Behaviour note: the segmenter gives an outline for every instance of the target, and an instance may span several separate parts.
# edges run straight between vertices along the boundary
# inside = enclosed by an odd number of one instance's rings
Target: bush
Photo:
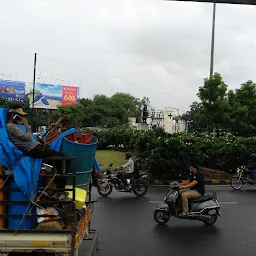
[[[246,164],[249,156],[252,152],[256,152],[256,138],[243,138],[232,136],[227,136],[215,138],[202,135],[186,134],[171,134],[165,133],[161,128],[154,131],[139,131],[132,128],[122,127],[117,127],[107,131],[93,132],[99,138],[99,149],[106,149],[111,145],[117,148],[121,146],[125,150],[131,150],[136,152],[136,156],[143,164],[144,169],[149,171],[150,174],[155,178],[168,179],[177,177],[178,173],[184,174],[188,167],[190,161],[196,161],[199,165],[210,168],[222,170],[229,172],[234,171],[239,165]]]

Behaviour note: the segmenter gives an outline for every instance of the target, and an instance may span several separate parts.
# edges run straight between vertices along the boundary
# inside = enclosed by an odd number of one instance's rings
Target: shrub
[[[186,134],[171,134],[165,133],[161,128],[154,131],[139,131],[133,128],[121,127],[117,127],[107,131],[93,132],[99,138],[99,149],[106,149],[111,145],[117,148],[122,145],[123,149],[135,151],[137,157],[143,164],[143,166],[153,177],[165,179],[174,178],[179,173],[184,174],[188,166],[190,161],[197,161],[199,165],[210,168],[222,170],[229,172],[234,171],[239,165],[247,163],[249,155],[253,152],[256,152],[256,138],[242,138],[229,135],[218,138],[215,138],[202,135]]]

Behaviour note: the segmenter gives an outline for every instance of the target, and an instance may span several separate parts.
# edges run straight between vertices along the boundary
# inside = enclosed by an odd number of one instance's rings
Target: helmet
[[[128,159],[132,157],[132,153],[130,152],[126,152],[125,154],[125,158]]]

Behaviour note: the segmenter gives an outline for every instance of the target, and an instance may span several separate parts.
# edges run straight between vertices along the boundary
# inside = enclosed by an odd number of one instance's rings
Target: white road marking
[[[219,202],[220,205],[227,204],[225,205],[232,204],[238,204],[238,202]]]
[[[234,204],[238,204],[238,202],[219,202],[220,205],[225,205]],[[156,204],[165,203],[162,201],[148,201],[149,203]]]
[[[165,203],[162,201],[148,201],[149,203],[156,204]]]

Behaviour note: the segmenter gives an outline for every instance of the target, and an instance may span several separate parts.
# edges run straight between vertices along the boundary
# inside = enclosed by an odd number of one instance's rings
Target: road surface
[[[241,191],[234,191],[228,186],[207,186],[207,193],[214,189],[217,193],[221,206],[221,216],[214,226],[208,227],[200,222],[171,218],[168,224],[164,226],[160,226],[156,224],[153,218],[154,209],[158,203],[162,201],[169,188],[163,188],[151,187],[148,194],[143,198],[137,198],[132,194],[113,192],[108,198],[104,198],[98,195],[94,187],[93,192],[93,200],[98,200],[95,206],[91,228],[100,228],[99,245],[99,255],[110,256],[136,256],[145,255],[149,256],[182,255],[211,256],[222,255],[239,256],[244,255],[248,256],[252,255],[256,255],[256,188],[245,189]]]

